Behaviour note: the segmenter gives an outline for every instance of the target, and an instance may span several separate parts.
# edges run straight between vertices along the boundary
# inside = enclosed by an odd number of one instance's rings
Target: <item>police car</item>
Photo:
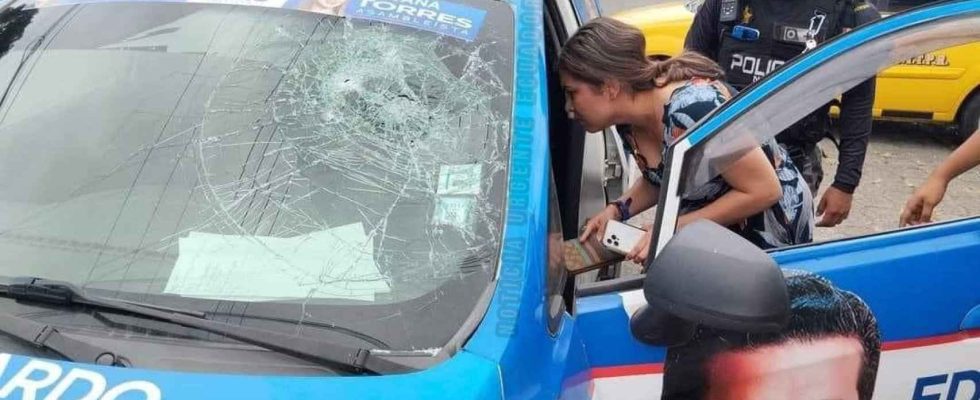
[[[647,274],[592,282],[566,269],[561,244],[586,216],[622,189],[616,175],[619,151],[611,132],[586,135],[566,117],[554,67],[560,43],[597,12],[589,0],[495,2],[479,0],[259,2],[41,0],[9,3],[0,13],[0,70],[7,82],[0,104],[2,200],[0,263],[0,398],[48,399],[275,398],[654,398],[677,387],[721,387],[755,380],[716,381],[717,377],[686,378],[677,372],[702,370],[664,358],[681,347],[706,341],[706,328],[773,338],[798,321],[811,326],[823,320],[796,316],[799,281],[820,287],[855,313],[863,309],[864,341],[816,336],[786,344],[832,346],[835,351],[792,352],[783,345],[699,355],[718,372],[731,365],[808,366],[763,374],[798,399],[816,386],[837,390],[842,398],[923,399],[976,397],[980,376],[980,219],[974,218],[762,254],[708,221],[674,232],[680,194],[723,170],[733,156],[771,136],[809,111],[891,64],[933,50],[980,39],[980,0],[961,0],[922,8],[855,30],[784,66],[710,115],[671,147],[657,216],[654,259]]]

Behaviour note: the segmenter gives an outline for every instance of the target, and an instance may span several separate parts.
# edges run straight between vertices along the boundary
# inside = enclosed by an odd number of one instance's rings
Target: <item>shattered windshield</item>
[[[482,18],[458,23],[469,31],[454,36],[426,26],[262,7],[149,2],[13,7],[0,12],[0,81],[6,88],[0,103],[0,277],[34,276],[68,281],[98,295],[174,304],[235,315],[262,312],[284,318],[329,321],[379,337],[393,349],[431,349],[445,344],[471,312],[494,273],[502,223],[511,100],[513,15],[506,4],[477,1],[443,2]]]

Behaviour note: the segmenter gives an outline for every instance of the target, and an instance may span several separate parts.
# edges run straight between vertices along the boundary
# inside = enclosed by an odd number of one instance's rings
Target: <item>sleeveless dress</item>
[[[741,224],[729,227],[759,247],[765,249],[811,242],[814,225],[813,199],[810,190],[784,148],[771,138],[761,146],[774,168],[782,189],[782,196],[777,203],[760,213],[748,218]],[[673,140],[713,110],[726,101],[725,95],[709,80],[692,79],[675,90],[664,107],[664,138],[662,160],[666,158],[666,150]],[[707,182],[682,196],[680,210],[681,215],[700,209],[727,193],[731,188],[719,174]],[[618,130],[628,151],[634,154],[645,180],[660,188],[665,168],[663,162],[652,168],[647,165],[644,158],[635,151],[630,126],[620,126]]]

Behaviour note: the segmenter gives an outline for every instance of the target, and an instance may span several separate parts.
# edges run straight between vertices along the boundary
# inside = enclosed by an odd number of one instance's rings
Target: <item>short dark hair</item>
[[[880,353],[881,339],[876,319],[865,302],[853,293],[836,288],[826,279],[811,273],[794,273],[785,277],[791,306],[791,315],[787,326],[779,332],[763,333],[748,333],[720,330],[702,326],[698,327],[693,337],[686,343],[668,348],[666,356],[662,400],[701,400],[708,391],[707,364],[715,355],[727,351],[741,351],[785,343],[794,340],[811,340],[839,336],[851,337],[860,341],[864,351],[857,388],[859,399],[870,400],[874,389]]]

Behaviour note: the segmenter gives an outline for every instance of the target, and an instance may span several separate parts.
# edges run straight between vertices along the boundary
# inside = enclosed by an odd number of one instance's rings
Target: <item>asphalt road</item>
[[[860,185],[855,193],[850,217],[836,228],[816,228],[815,237],[817,241],[881,232],[896,228],[901,210],[912,191],[924,181],[928,175],[958,144],[959,140],[944,130],[925,125],[890,123],[875,123]],[[943,201],[935,211],[933,220],[946,220],[980,215],[980,170],[976,169],[965,173],[951,183]],[[832,178],[837,165],[835,146],[827,140],[820,144],[828,158],[824,159],[825,183],[821,193]]]

